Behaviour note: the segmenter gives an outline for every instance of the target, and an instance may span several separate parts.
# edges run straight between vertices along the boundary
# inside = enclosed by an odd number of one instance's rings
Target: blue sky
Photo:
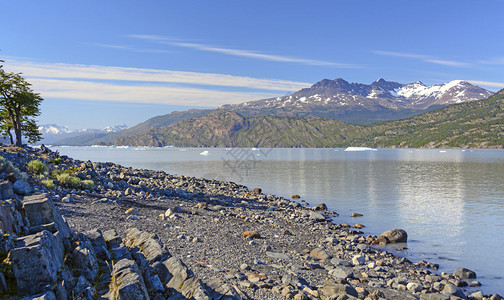
[[[235,1],[174,1],[160,0],[138,1],[121,0],[95,1],[48,1],[0,0],[4,29],[0,35],[0,58],[5,60],[4,70],[21,72],[43,97],[41,124],[55,123],[75,128],[125,124],[131,126],[154,116],[192,107],[215,107],[225,104],[285,95],[324,79],[343,78],[351,82],[370,83],[379,78],[404,83],[419,81],[429,85],[455,80],[467,80],[494,91],[504,88],[504,28],[502,24],[503,0],[467,1],[463,0],[423,1],[296,1]]]

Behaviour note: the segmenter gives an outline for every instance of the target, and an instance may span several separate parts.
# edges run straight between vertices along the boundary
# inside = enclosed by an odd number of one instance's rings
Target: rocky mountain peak
[[[354,123],[361,123],[402,118],[423,112],[433,105],[440,106],[483,99],[488,97],[493,93],[482,88],[473,85],[465,81],[457,80],[442,84],[427,86],[419,81],[407,84],[390,81],[380,78],[370,84],[351,83],[341,78],[337,78],[333,80],[325,79],[320,81],[311,86],[288,96],[252,101],[242,104],[224,106],[225,109],[237,112],[245,116],[264,114],[277,115],[280,110],[282,114],[288,113],[310,115],[336,119]]]
[[[334,80],[325,79],[313,85],[310,89],[314,90],[327,89],[345,89],[349,87],[347,86],[350,86],[349,82],[348,82],[341,78],[338,78]]]
[[[373,89],[377,89],[385,91],[392,91],[400,88],[404,85],[396,82],[389,82],[382,78],[380,78],[374,82],[370,85]]]

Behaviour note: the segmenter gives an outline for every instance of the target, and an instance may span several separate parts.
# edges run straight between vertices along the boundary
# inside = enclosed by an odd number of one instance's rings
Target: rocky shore
[[[259,188],[251,189],[236,183],[169,175],[163,172],[127,168],[115,164],[77,161],[46,149],[2,147],[0,177],[0,213],[2,236],[0,243],[0,294],[7,299],[275,299],[503,299],[498,294],[486,295],[479,291],[475,273],[462,267],[450,274],[436,272],[437,266],[426,261],[414,262],[391,254],[380,248],[379,244],[404,241],[406,233],[397,229],[380,236],[365,236],[359,230],[359,224],[334,224],[329,219],[337,213],[328,210],[324,205],[313,207],[276,196],[263,194]],[[29,162],[40,160],[38,172]]]

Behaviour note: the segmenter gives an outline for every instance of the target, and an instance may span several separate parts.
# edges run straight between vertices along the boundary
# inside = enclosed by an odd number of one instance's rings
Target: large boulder
[[[464,268],[460,267],[456,269],[453,274],[454,276],[464,280],[467,279],[476,279],[477,276],[475,272],[471,270]]]
[[[19,195],[25,195],[30,193],[32,189],[31,188],[30,184],[25,180],[17,180],[13,185],[14,192]]]
[[[388,230],[382,233],[378,238],[379,243],[383,245],[391,243],[406,243],[408,237],[407,232],[401,229],[391,229],[393,230]]]
[[[11,199],[14,198],[14,192],[13,187],[11,182],[7,180],[5,180],[0,182],[0,194],[1,200]]]
[[[58,272],[62,269],[64,256],[64,247],[60,239],[56,238],[53,234],[47,231],[43,231],[36,234],[25,236],[17,239],[15,247],[9,254],[9,259],[12,263],[14,276],[15,276],[17,285],[17,290],[20,295],[32,295],[50,290],[52,285],[57,279]]]
[[[36,195],[26,196],[23,200],[23,209],[31,227],[38,231],[36,229],[58,231],[65,238],[70,238],[71,231],[68,225],[61,215],[57,210],[52,201],[46,194],[34,194]]]

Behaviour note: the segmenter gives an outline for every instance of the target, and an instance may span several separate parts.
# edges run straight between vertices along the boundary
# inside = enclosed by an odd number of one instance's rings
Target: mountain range
[[[109,126],[104,128],[98,129],[91,129],[89,128],[72,130],[67,127],[54,124],[45,124],[38,127],[39,132],[42,134],[43,142],[47,144],[51,144],[55,142],[59,141],[63,139],[79,137],[85,135],[106,135],[110,133],[117,132],[125,129],[128,127],[125,125]]]
[[[235,112],[222,109],[213,110],[203,117],[187,119],[166,127],[149,129],[130,136],[124,136],[115,140],[114,145],[144,146],[217,147],[347,147],[352,146],[375,147],[436,148],[504,148],[504,89],[496,94],[486,99],[455,104],[427,112],[410,118],[369,124],[351,124],[332,119],[317,117],[284,117],[264,115],[245,117]]]
[[[470,103],[480,99],[487,98],[494,93],[461,80],[430,86],[418,82],[403,84],[380,79],[370,84],[350,83],[340,78],[334,80],[325,79],[313,85],[288,96],[246,102],[241,104],[226,105],[214,110],[191,110],[154,117],[133,127],[108,134],[98,134],[94,133],[65,139],[55,143],[61,145],[82,145],[105,144],[140,146],[204,146],[229,147],[233,146],[304,147],[332,147],[348,145],[355,139],[362,139],[377,130],[389,126],[374,122],[388,120],[383,124],[393,124],[390,121],[424,113],[442,107],[459,103]]]
[[[427,86],[420,82],[405,84],[387,81],[381,78],[370,84],[350,83],[340,78],[334,80],[325,79],[308,88],[303,89],[291,95],[280,97],[247,102],[234,105],[223,105],[224,109],[236,112],[244,116],[263,115],[317,117],[321,117],[340,120],[345,122],[359,124],[367,124],[377,121],[400,119],[422,113],[432,109],[452,104],[477,100],[486,98],[494,93],[465,81],[457,80],[431,86]]]

